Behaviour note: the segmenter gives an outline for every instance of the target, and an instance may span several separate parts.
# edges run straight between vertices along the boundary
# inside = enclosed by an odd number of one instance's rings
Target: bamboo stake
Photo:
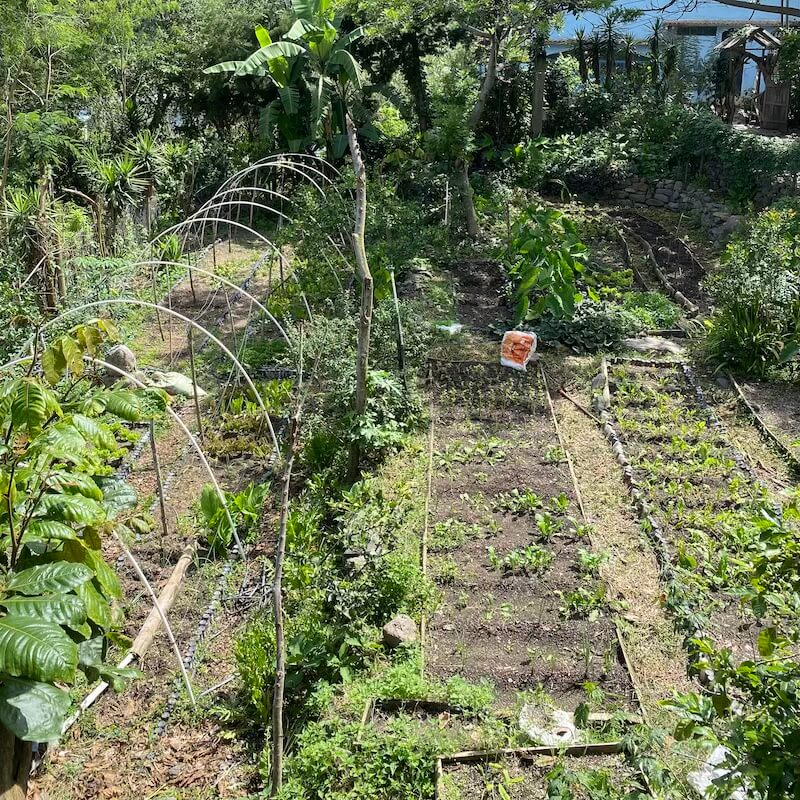
[[[396,318],[396,334],[397,350],[398,366],[405,391],[408,391],[405,363],[404,336],[400,312],[399,300],[397,290],[394,269],[390,269],[390,274],[392,289]]]
[[[132,554],[118,534],[113,534],[121,548],[133,567],[139,579],[144,585],[154,604],[155,609],[163,625],[173,651],[178,661],[180,670],[187,689],[188,696],[193,708],[196,707],[196,701],[189,677],[185,667],[182,654],[175,639],[170,625],[154,591],[137,560]]]
[[[165,614],[169,612],[176,598],[181,585],[195,556],[197,545],[196,540],[185,548],[165,585],[158,596],[158,605]],[[162,624],[161,617],[154,606],[149,614],[125,657],[117,665],[118,669],[125,669],[135,660],[142,662]],[[110,685],[108,682],[102,681],[86,696],[72,716],[67,719],[62,727],[62,737],[84,712],[94,704],[108,689]]]
[[[162,538],[160,544],[161,555],[163,560],[163,552],[164,542],[168,535],[168,529],[163,481],[155,434],[155,422],[151,421],[149,426],[150,434],[150,442],[156,480],[160,514],[161,518]]]
[[[300,330],[300,349],[298,367],[297,400],[296,407],[290,423],[289,448],[284,468],[278,538],[276,545],[275,568],[273,587],[273,610],[275,618],[276,648],[276,670],[273,691],[272,724],[272,756],[270,797],[275,797],[281,791],[283,775],[284,732],[283,717],[285,681],[285,640],[283,620],[283,608],[282,577],[286,546],[289,499],[292,470],[296,453],[299,446],[299,431],[303,405],[307,392],[303,392],[303,358],[304,328],[301,321]],[[322,352],[321,348],[316,356],[312,372],[312,381],[316,374]]]
[[[202,445],[205,446],[204,432],[198,392],[194,345],[193,327],[189,325],[188,332],[188,342],[190,361],[191,378],[193,387],[193,398],[198,434]]]

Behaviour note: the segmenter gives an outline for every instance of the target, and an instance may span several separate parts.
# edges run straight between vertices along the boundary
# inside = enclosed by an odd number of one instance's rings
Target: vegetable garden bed
[[[641,494],[649,504],[665,542],[671,580],[666,601],[682,629],[694,635],[705,634],[721,647],[729,647],[737,658],[758,658],[760,633],[774,624],[790,629],[797,628],[785,600],[775,590],[779,587],[761,582],[756,559],[765,541],[771,541],[781,554],[794,537],[792,521],[749,470],[741,454],[735,450],[709,408],[704,408],[681,365],[618,362],[610,368],[612,410],[624,451],[632,465],[632,490]],[[769,575],[769,565],[762,562],[760,567]]]
[[[639,772],[625,762],[619,743],[611,743],[560,748],[527,748],[502,750],[491,752],[467,752],[441,758],[437,766],[437,800],[482,800],[487,797],[499,797],[511,800],[578,800],[615,800],[636,791],[639,796],[649,795],[646,783]]]
[[[586,685],[593,685],[603,707],[630,710],[638,707],[621,655],[604,587],[596,572],[603,556],[592,552],[588,528],[581,521],[574,491],[540,378],[535,374],[515,374],[491,364],[456,364],[432,363],[432,377],[435,394],[435,443],[431,527],[428,538],[429,571],[443,589],[443,604],[430,622],[426,647],[426,667],[431,676],[446,678],[458,674],[472,681],[487,680],[495,685],[500,703],[510,704],[517,693],[542,689],[560,706],[572,710],[586,698]]]

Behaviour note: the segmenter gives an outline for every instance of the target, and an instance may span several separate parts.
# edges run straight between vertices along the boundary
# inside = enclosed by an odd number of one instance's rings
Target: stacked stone
[[[703,227],[707,229],[714,239],[720,241],[725,240],[738,228],[742,221],[741,217],[733,213],[722,204],[704,192],[688,185],[680,180],[662,179],[653,182],[636,180],[617,194],[622,205],[641,205],[657,208],[665,208],[677,212],[689,213],[698,218]]]

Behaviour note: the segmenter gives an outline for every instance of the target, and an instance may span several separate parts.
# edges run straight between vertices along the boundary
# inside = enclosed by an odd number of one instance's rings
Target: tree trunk
[[[583,84],[587,84],[589,79],[589,75],[586,50],[584,45],[580,44],[577,53],[580,78]]]
[[[469,167],[465,159],[458,159],[456,162],[456,172],[455,179],[458,185],[465,216],[465,222],[468,236],[472,239],[477,239],[480,235],[480,229],[474,205],[473,191],[471,186],[469,174]]]
[[[25,800],[27,793],[27,787],[32,761],[32,744],[18,739],[0,724],[0,800]]]
[[[356,203],[354,232],[352,238],[354,252],[358,273],[361,280],[361,301],[357,339],[356,385],[355,412],[357,417],[363,416],[366,410],[368,387],[369,355],[373,297],[373,280],[369,267],[365,247],[365,235],[367,199],[366,171],[352,120],[348,113],[346,120],[348,142],[356,178]],[[349,455],[348,478],[354,482],[358,475],[360,463],[360,448],[358,441],[351,443]]]
[[[412,94],[415,111],[420,131],[424,133],[430,129],[430,115],[428,94],[421,62],[421,56],[416,33],[412,32],[409,36],[409,57],[403,65],[403,72]]]
[[[612,85],[616,64],[616,54],[613,39],[609,38],[606,45],[606,64],[605,85],[606,89],[610,89]]]
[[[538,51],[532,59],[535,65],[534,76],[534,83],[533,88],[530,133],[532,137],[537,137],[541,136],[543,128],[544,112],[544,92],[546,73],[547,60],[544,52],[537,48]]]
[[[474,133],[480,123],[488,101],[496,83],[499,42],[496,32],[477,32],[488,44],[489,52],[485,75],[481,85],[478,97],[467,119],[467,127],[470,132]],[[477,239],[480,235],[480,230],[474,205],[472,190],[469,177],[469,162],[463,157],[456,160],[456,178],[458,182],[464,210],[468,236],[473,239]]]

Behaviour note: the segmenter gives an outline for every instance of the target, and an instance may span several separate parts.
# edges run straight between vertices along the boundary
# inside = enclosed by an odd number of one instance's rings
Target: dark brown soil
[[[477,260],[461,262],[452,266],[450,271],[453,278],[456,303],[456,318],[462,324],[470,328],[485,329],[496,324],[501,325],[509,317],[503,294],[504,279],[501,267],[495,262]]]
[[[589,542],[576,536],[578,510],[568,472],[557,460],[558,439],[543,398],[543,389],[536,374],[519,375],[490,365],[458,365],[457,369],[436,363],[433,379],[437,390],[433,494],[431,547],[438,552],[431,565],[442,577],[444,603],[431,622],[427,653],[428,672],[440,678],[461,675],[471,681],[490,680],[496,687],[500,705],[513,703],[518,692],[543,687],[561,705],[570,709],[586,698],[582,686],[588,680],[599,684],[613,705],[631,707],[631,684],[618,656],[615,632],[607,613],[594,620],[570,619],[560,611],[567,594],[582,586],[593,587],[597,581],[580,577],[577,566],[578,550],[591,548]],[[562,492],[570,501],[567,511],[552,512],[560,529],[548,541],[539,533],[533,513],[513,513],[497,508],[497,496],[515,489],[535,491],[546,507]],[[552,554],[552,562],[542,571],[507,570],[492,567],[487,548],[493,547],[499,557],[536,543]],[[470,530],[464,541],[447,548],[435,525],[453,519]],[[477,454],[460,464],[451,455],[485,447],[492,443],[496,451],[486,459]],[[454,566],[442,566],[448,559]]]
[[[708,310],[709,300],[702,287],[702,281],[705,275],[705,270],[684,241],[653,220],[629,210],[622,210],[613,213],[627,229],[648,241],[661,270],[673,288],[681,292],[704,312]]]

